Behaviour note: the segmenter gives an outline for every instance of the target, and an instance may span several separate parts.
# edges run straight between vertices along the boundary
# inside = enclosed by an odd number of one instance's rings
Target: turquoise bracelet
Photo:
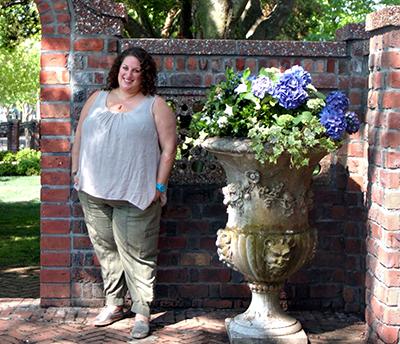
[[[166,185],[161,183],[157,183],[156,185],[156,189],[160,192],[162,193],[166,192],[167,189]]]

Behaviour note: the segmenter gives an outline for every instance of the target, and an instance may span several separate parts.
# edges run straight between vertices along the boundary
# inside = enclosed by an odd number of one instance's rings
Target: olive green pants
[[[96,198],[83,192],[79,192],[79,197],[82,207],[88,232],[96,254],[100,263],[104,285],[104,289],[107,305],[123,306],[125,294],[129,290],[132,301],[132,311],[146,316],[150,316],[150,304],[153,299],[157,257],[159,228],[161,209],[159,201],[151,204],[147,209],[141,210],[126,201],[115,201]]]

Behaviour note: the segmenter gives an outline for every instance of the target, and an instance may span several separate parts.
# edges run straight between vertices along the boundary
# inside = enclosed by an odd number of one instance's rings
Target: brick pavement
[[[84,343],[127,343],[129,339],[129,334],[133,324],[133,318],[127,318],[105,328],[93,328],[89,324],[99,310],[92,308],[56,308],[52,307],[45,309],[39,307],[39,299],[10,299],[2,298],[0,302],[0,344],[17,344],[42,344],[57,343],[61,344]],[[181,343],[190,344],[210,344],[229,343],[224,326],[224,319],[237,313],[239,311],[186,309],[186,310],[155,311],[152,316],[152,333],[150,337],[139,341],[130,341],[134,343],[152,344],[156,343],[169,344]],[[301,321],[311,344],[340,343],[358,344],[365,343],[365,325],[357,316],[339,313],[305,312],[292,312],[294,316]]]
[[[134,322],[133,318],[127,318],[110,326],[102,328],[95,328],[89,325],[100,309],[71,307],[65,308],[39,308],[39,267],[26,267],[24,268],[0,268],[0,344],[48,344],[52,343],[65,344],[80,343],[78,344],[126,343],[130,340],[129,334]],[[152,344],[158,343],[163,344],[210,344],[229,343],[224,326],[224,319],[240,312],[239,310],[221,310],[177,309],[175,310],[159,310],[153,312],[151,325],[152,333],[150,337],[139,341],[131,341],[131,343]],[[356,315],[337,313],[307,312],[291,312],[302,324],[309,338],[310,344],[345,343],[358,344],[365,343],[365,336],[366,326]]]

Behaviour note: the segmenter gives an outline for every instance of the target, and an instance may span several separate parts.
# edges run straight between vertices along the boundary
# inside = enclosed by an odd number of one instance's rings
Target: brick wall
[[[336,89],[345,90],[351,99],[352,107],[367,123],[358,134],[352,136],[339,151],[323,160],[321,174],[314,179],[315,205],[310,218],[318,229],[319,241],[316,257],[311,264],[291,278],[282,294],[283,300],[293,309],[331,309],[363,313],[365,294],[365,259],[368,250],[367,306],[370,315],[374,304],[381,310],[387,299],[382,296],[375,302],[372,285],[382,286],[378,295],[393,295],[398,279],[396,265],[398,254],[394,254],[399,216],[395,209],[399,179],[398,124],[397,113],[386,108],[396,108],[397,74],[387,70],[397,68],[395,47],[398,41],[383,41],[381,34],[374,35],[372,49],[380,52],[371,54],[370,67],[374,68],[370,78],[371,91],[367,94],[368,66],[368,36],[362,26],[351,25],[340,31],[336,42],[296,42],[197,40],[120,40],[123,10],[111,1],[96,2],[90,5],[80,0],[60,1],[41,1],[37,2],[43,27],[41,87],[42,208],[41,213],[41,305],[76,305],[97,306],[103,303],[100,270],[87,235],[77,197],[70,184],[70,148],[73,137],[72,133],[84,101],[92,90],[102,87],[105,81],[107,70],[119,49],[135,44],[146,48],[156,59],[159,69],[159,93],[173,102],[182,128],[187,125],[191,113],[210,85],[220,80],[227,65],[239,70],[248,67],[255,71],[264,66],[288,67],[299,63],[311,73],[316,86],[325,92]],[[249,302],[249,290],[243,283],[241,275],[223,266],[218,260],[214,243],[217,229],[223,227],[226,219],[220,188],[223,180],[203,182],[190,168],[175,174],[168,192],[169,202],[163,211],[156,302],[157,306],[232,308],[244,306]],[[380,323],[369,321],[375,332],[389,324],[384,320],[391,314],[383,312]],[[369,241],[366,249],[366,216],[367,212]],[[387,264],[388,270],[383,270],[378,262]],[[384,88],[390,88],[389,95],[383,95]],[[365,203],[369,198],[371,202],[367,210]]]
[[[369,146],[368,159],[369,167],[368,172],[370,179],[368,185],[368,235],[367,240],[368,252],[367,256],[366,297],[366,318],[369,326],[371,342],[378,343],[398,343],[400,339],[399,335],[400,327],[400,175],[400,73],[400,7],[390,7],[371,15],[367,18],[367,28],[373,35],[371,39],[369,65],[370,71],[368,109],[368,119],[369,131],[368,138]]]

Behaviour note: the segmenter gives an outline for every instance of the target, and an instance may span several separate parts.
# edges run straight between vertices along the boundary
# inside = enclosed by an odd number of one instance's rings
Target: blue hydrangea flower
[[[334,140],[337,141],[341,139],[346,129],[346,121],[344,113],[342,111],[338,111],[334,108],[330,106],[325,106],[320,114],[320,120],[321,124],[325,127],[327,135]]]
[[[264,98],[266,93],[271,94],[273,94],[274,90],[274,84],[271,79],[266,76],[260,76],[262,77],[255,78],[252,82],[251,90],[253,94],[257,97],[261,99]]]
[[[287,109],[294,109],[298,107],[304,103],[308,99],[308,94],[306,90],[306,86],[311,82],[311,77],[309,73],[305,71],[302,67],[298,66],[294,66],[284,72],[277,84],[275,88],[273,96],[278,100],[280,105]]]
[[[354,112],[347,112],[345,115],[346,127],[346,131],[350,134],[352,134],[358,131],[360,127],[360,122],[358,117],[356,113]]]
[[[345,94],[343,92],[339,91],[334,91],[329,93],[326,99],[326,104],[331,107],[335,109],[344,113],[347,111],[349,104],[349,100]]]

